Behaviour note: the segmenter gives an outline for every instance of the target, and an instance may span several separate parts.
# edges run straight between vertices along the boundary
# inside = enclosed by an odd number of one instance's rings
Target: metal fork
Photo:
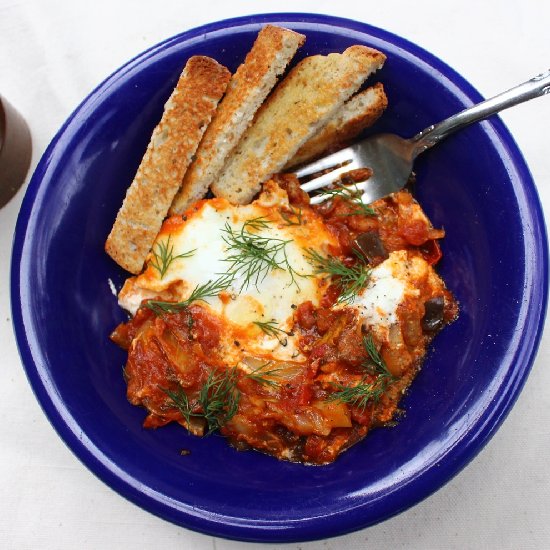
[[[439,123],[428,127],[409,139],[405,139],[393,134],[379,134],[360,141],[346,148],[301,167],[294,172],[302,182],[307,176],[307,183],[302,183],[301,188],[308,193],[324,188],[337,181],[346,173],[356,169],[368,167],[372,170],[372,175],[365,181],[355,183],[352,189],[361,193],[361,200],[367,204],[400,190],[404,187],[411,174],[416,157],[454,132],[500,111],[543,95],[550,92],[550,70],[511,89],[462,111]],[[311,204],[320,203],[330,198],[330,194],[321,193],[312,197]]]

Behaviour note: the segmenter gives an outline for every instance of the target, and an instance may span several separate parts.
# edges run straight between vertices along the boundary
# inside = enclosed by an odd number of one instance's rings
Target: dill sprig
[[[307,258],[313,266],[318,274],[326,274],[332,277],[338,277],[337,283],[340,287],[341,291],[337,301],[340,303],[350,303],[366,285],[370,276],[371,270],[364,264],[360,262],[351,267],[346,266],[342,261],[332,256],[325,257],[313,249],[307,249]]]
[[[206,421],[208,428],[206,435],[211,434],[229,421],[237,413],[240,394],[237,388],[238,373],[235,368],[218,373],[211,372],[201,388],[196,402],[192,404],[182,387],[177,392],[161,388],[171,400],[173,404],[180,412],[189,427],[192,418],[201,418]]]
[[[196,249],[191,250],[178,255],[174,255],[174,246],[170,244],[171,235],[169,235],[167,239],[158,242],[152,252],[153,258],[149,264],[158,271],[161,279],[163,278],[173,261],[180,258],[187,258],[192,256],[196,251]]]
[[[288,212],[281,210],[281,216],[286,223],[285,226],[297,226],[302,225],[302,211],[301,207],[295,208],[292,206],[289,207],[290,211]]]
[[[234,279],[233,274],[226,274],[215,280],[211,280],[201,285],[197,285],[186,300],[178,302],[173,302],[154,300],[150,300],[144,305],[150,309],[158,315],[165,313],[173,313],[188,308],[194,301],[203,301],[209,297],[214,297],[230,287]]]
[[[376,212],[373,208],[363,202],[361,198],[362,193],[357,186],[357,184],[353,184],[349,185],[338,185],[332,188],[327,188],[318,194],[332,199],[339,196],[343,200],[352,204],[355,208],[354,210],[346,214],[341,214],[344,216],[358,215],[375,216]]]
[[[249,230],[259,231],[268,227],[271,222],[262,216],[245,222],[239,231],[235,231],[227,222],[224,226],[222,238],[228,246],[229,254],[223,261],[230,263],[228,272],[236,278],[239,274],[244,278],[239,292],[248,288],[249,284],[254,284],[258,289],[258,284],[262,282],[272,270],[279,269],[286,270],[291,276],[291,284],[295,284],[299,288],[296,278],[299,274],[293,269],[289,262],[285,246],[292,240],[286,240],[260,235]]]
[[[395,378],[390,372],[375,345],[370,333],[367,337],[363,337],[363,345],[368,355],[368,359],[362,365],[367,373],[356,386],[345,386],[341,384],[335,384],[337,391],[331,394],[327,400],[332,401],[337,400],[355,406],[364,411],[369,401],[378,402]]]
[[[218,429],[229,421],[237,413],[240,397],[240,393],[236,386],[238,379],[238,373],[235,367],[229,370],[226,370],[218,374],[214,372],[210,373],[206,382],[200,391],[198,401],[203,411],[203,415],[208,425],[208,430],[207,435]]]
[[[188,308],[191,303],[210,297],[214,297],[230,287],[238,276],[243,276],[243,281],[238,292],[242,292],[252,283],[257,287],[273,269],[282,269],[287,271],[292,279],[290,284],[294,284],[299,288],[296,277],[303,276],[295,271],[289,261],[286,250],[286,245],[292,241],[268,237],[252,232],[267,229],[271,221],[263,217],[259,217],[245,221],[240,231],[235,231],[227,222],[224,228],[222,238],[228,246],[230,253],[228,257],[223,260],[230,264],[226,274],[222,274],[218,278],[196,286],[186,300],[175,302],[156,300],[150,300],[144,305],[157,314],[172,313]],[[190,256],[196,251],[193,250],[177,256],[173,256],[173,250],[168,239],[165,243],[159,243],[159,248],[155,255],[156,261],[152,264],[163,277],[170,263],[177,258]]]
[[[365,375],[357,385],[351,387],[340,384],[335,384],[337,391],[329,395],[328,401],[339,401],[357,407],[363,412],[370,401],[378,402],[386,389],[386,385],[381,383],[377,380],[370,382],[367,381],[367,377]]]
[[[394,377],[388,369],[375,344],[371,334],[367,336],[363,336],[363,346],[369,357],[370,361],[365,361],[363,365],[369,372],[369,373],[384,377],[388,379],[393,379]],[[374,370],[372,367],[374,364]]]
[[[272,320],[264,322],[262,321],[254,321],[253,323],[261,329],[266,335],[274,337],[278,340],[281,345],[286,346],[288,342],[287,337],[290,334],[279,328],[275,319],[270,319]]]
[[[247,377],[255,381],[260,384],[267,385],[274,387],[278,387],[279,383],[275,380],[270,379],[265,377],[279,377],[279,372],[283,369],[279,368],[270,368],[273,362],[268,361],[247,374]]]
[[[198,412],[193,412],[193,408],[190,403],[187,395],[184,390],[180,387],[177,391],[172,391],[164,388],[160,388],[171,400],[176,408],[177,408],[184,418],[186,422],[188,427],[190,427],[192,417],[201,418],[204,416]]]

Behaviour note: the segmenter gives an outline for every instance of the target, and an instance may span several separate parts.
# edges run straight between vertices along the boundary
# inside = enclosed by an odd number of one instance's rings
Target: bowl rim
[[[275,529],[259,522],[220,522],[218,518],[187,514],[172,503],[161,501],[130,483],[122,470],[102,461],[101,451],[83,434],[79,439],[68,425],[69,419],[63,412],[62,398],[50,391],[46,372],[34,361],[33,346],[40,345],[27,330],[21,278],[27,231],[35,213],[33,207],[48,166],[55,161],[54,154],[67,128],[80,111],[98,95],[112,81],[137,64],[169,48],[172,44],[190,40],[205,34],[230,28],[257,27],[267,24],[315,24],[343,28],[370,34],[393,44],[418,57],[444,75],[473,103],[483,98],[462,76],[434,55],[404,38],[369,24],[345,18],[321,14],[291,12],[248,15],[216,21],[190,29],[162,41],[139,53],[109,75],[85,97],[63,124],[48,146],[36,168],[26,191],[17,220],[13,241],[11,264],[11,296],[12,322],[22,364],[37,399],[50,422],[64,442],[84,465],[110,487],[129,500],[155,515],[182,526],[210,535],[239,540],[270,542],[297,542],[335,536],[357,530],[389,518],[419,502],[440,488],[473,459],[499,427],[514,404],[527,378],[539,346],[546,315],[548,295],[548,242],[542,209],[535,185],[526,163],[512,137],[500,118],[494,116],[490,122],[506,147],[508,155],[519,174],[522,188],[527,194],[530,213],[541,238],[540,244],[533,252],[541,272],[541,285],[537,292],[537,309],[531,313],[533,333],[527,346],[520,350],[520,367],[510,374],[508,383],[490,411],[476,422],[467,441],[462,441],[449,452],[450,461],[444,467],[423,472],[408,487],[393,494],[374,514],[359,507],[347,512],[293,524],[284,529]]]

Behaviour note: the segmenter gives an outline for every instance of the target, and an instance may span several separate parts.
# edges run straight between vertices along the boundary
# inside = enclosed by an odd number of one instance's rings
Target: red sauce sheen
[[[256,449],[281,459],[312,464],[329,464],[343,451],[362,439],[371,428],[393,424],[399,412],[398,402],[417,372],[429,344],[438,330],[457,316],[458,308],[452,296],[443,286],[436,292],[427,284],[418,286],[418,300],[405,300],[398,308],[399,330],[389,336],[396,342],[381,342],[358,321],[356,311],[345,307],[334,309],[340,293],[339,281],[333,281],[317,308],[310,301],[296,305],[293,332],[298,333],[300,351],[308,360],[304,363],[270,361],[268,365],[251,364],[248,372],[226,364],[218,346],[224,330],[223,323],[199,302],[179,312],[159,315],[144,307],[140,308],[134,318],[118,327],[112,334],[112,340],[129,352],[125,372],[128,400],[147,409],[144,427],[154,428],[177,421],[199,436],[217,428],[238,449]],[[374,203],[375,216],[356,214],[354,205],[339,198],[315,207],[337,239],[338,248],[330,251],[350,267],[363,260],[373,267],[383,261],[391,251],[406,250],[423,258],[432,266],[441,259],[441,250],[437,241],[444,236],[443,231],[433,228],[409,193],[404,191]],[[310,208],[308,198],[291,178],[281,178],[277,183],[287,191],[291,204],[297,208]],[[429,300],[442,302],[441,323],[427,329],[425,305]],[[346,391],[366,387],[368,399],[346,399]],[[361,255],[356,243],[364,233],[371,249]],[[383,367],[378,366],[366,347],[366,341],[373,345]]]

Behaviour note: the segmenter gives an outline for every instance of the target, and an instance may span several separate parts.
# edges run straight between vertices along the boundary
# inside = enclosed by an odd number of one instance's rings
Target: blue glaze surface
[[[12,303],[14,327],[22,360],[36,396],[59,435],[90,470],[123,496],[155,514],[183,526],[214,535],[244,540],[285,542],[323,538],[355,530],[386,519],[427,497],[466,465],[495,431],[513,404],[527,376],[539,342],[546,310],[548,278],[547,238],[539,201],[531,176],[511,136],[497,117],[462,131],[419,158],[417,165],[417,197],[434,223],[447,229],[440,272],[462,305],[460,318],[437,337],[426,363],[403,403],[406,414],[395,428],[376,430],[328,467],[309,467],[281,462],[254,452],[237,452],[220,437],[194,438],[177,425],[150,431],[140,428],[145,412],[127,403],[121,371],[126,355],[108,340],[109,332],[125,317],[109,288],[110,279],[119,290],[126,275],[103,253],[103,244],[165,103],[189,55],[210,55],[235,70],[264,23],[275,23],[307,34],[307,42],[298,56],[339,51],[357,42],[384,50],[389,60],[374,80],[383,82],[389,97],[389,109],[374,129],[408,136],[481,99],[478,93],[454,71],[428,53],[401,38],[362,23],[320,15],[276,14],[247,17],[216,23],[177,35],[140,55],[113,74],[85,99],[57,134],[38,165],[23,202],[16,229],[12,260]],[[180,456],[181,448],[190,449],[191,455]]]

